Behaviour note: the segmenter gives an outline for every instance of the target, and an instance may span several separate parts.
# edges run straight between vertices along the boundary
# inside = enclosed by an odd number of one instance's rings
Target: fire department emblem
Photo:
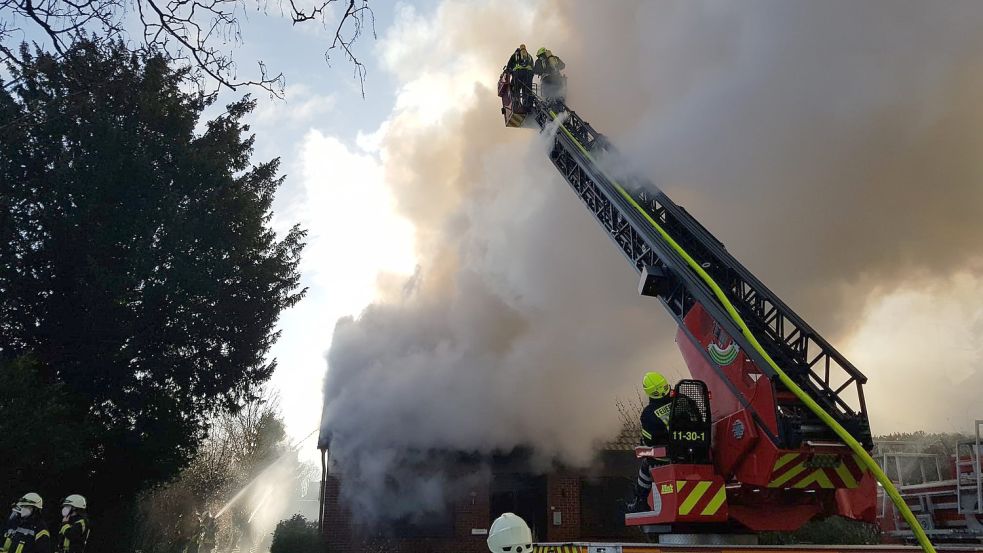
[[[708,345],[707,349],[712,360],[719,366],[725,366],[729,365],[735,361],[740,351],[739,347],[729,335],[715,322],[713,330],[714,340]]]

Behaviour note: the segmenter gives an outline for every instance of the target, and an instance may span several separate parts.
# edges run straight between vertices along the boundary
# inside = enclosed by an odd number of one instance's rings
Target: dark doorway
[[[536,476],[518,473],[496,474],[492,478],[490,502],[491,521],[506,512],[511,512],[523,518],[532,529],[534,541],[541,541],[546,539],[547,529],[547,476]]]
[[[624,516],[624,504],[633,487],[634,480],[621,476],[607,476],[584,479],[581,483],[581,530],[583,536],[591,539],[616,540],[637,539],[639,535],[638,527],[626,527]]]

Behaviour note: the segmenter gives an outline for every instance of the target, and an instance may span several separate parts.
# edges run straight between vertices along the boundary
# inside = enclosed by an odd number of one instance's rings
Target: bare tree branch
[[[326,60],[330,63],[330,51],[340,47],[344,54],[345,59],[352,63],[355,76],[359,78],[363,99],[364,97],[364,83],[366,75],[366,69],[353,53],[351,47],[363,31],[365,14],[369,16],[373,39],[377,38],[376,34],[374,14],[368,5],[368,0],[361,0],[360,5],[356,8],[356,0],[349,0],[348,6],[338,25],[331,45],[325,55]],[[351,22],[351,33],[346,37],[344,33],[346,22]]]
[[[131,40],[122,23],[128,12],[135,12],[139,18],[141,33],[137,42],[144,48],[160,52],[173,61],[189,65],[200,75],[200,82],[210,81],[218,88],[236,89],[243,86],[254,86],[264,89],[274,96],[282,98],[284,87],[283,73],[270,74],[262,60],[257,61],[258,77],[240,78],[233,57],[234,47],[242,42],[240,20],[253,0],[0,0],[0,62],[19,63],[16,46],[11,45],[17,32],[16,22],[28,23],[41,30],[54,50],[61,54],[78,40],[98,36],[108,39]],[[325,24],[334,11],[334,4],[345,7],[338,20],[333,39],[324,56],[330,64],[330,51],[337,49],[343,51],[343,58],[353,66],[353,77],[358,78],[364,98],[365,67],[353,51],[353,46],[369,24],[375,38],[374,16],[367,0],[278,0],[281,12],[290,18],[293,24],[320,21]]]
[[[642,431],[640,416],[646,402],[642,397],[640,393],[636,390],[636,398],[619,399],[615,402],[622,422],[622,432],[634,437],[640,436]]]

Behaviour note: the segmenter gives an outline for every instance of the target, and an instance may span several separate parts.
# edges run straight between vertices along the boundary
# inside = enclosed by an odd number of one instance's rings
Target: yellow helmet
[[[660,398],[668,395],[670,388],[668,381],[662,374],[655,372],[647,372],[643,379],[643,388],[647,396],[651,398]]]
[[[545,47],[540,47],[537,51],[536,55],[538,57],[546,54],[547,50]]]

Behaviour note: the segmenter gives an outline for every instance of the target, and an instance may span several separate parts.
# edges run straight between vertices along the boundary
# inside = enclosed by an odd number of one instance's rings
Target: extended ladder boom
[[[665,229],[723,287],[740,314],[768,352],[808,394],[868,448],[872,445],[862,386],[867,378],[732,256],[706,228],[651,183],[631,176],[622,182],[632,199]],[[700,304],[767,376],[776,381],[774,372],[749,343],[706,285],[666,243],[640,213],[595,164],[590,157],[602,157],[607,161],[617,161],[618,154],[606,139],[560,101],[546,102],[534,96],[529,115],[541,129],[551,128],[556,113],[571,135],[556,133],[550,159],[632,265],[643,277],[641,292],[658,298],[683,329],[683,319],[694,305]],[[824,425],[793,400],[780,405],[779,433],[771,438],[783,447],[796,447],[803,439],[836,440]]]
[[[542,132],[553,132],[550,159],[641,277],[639,292],[659,299],[679,325],[677,343],[691,373],[721,397],[711,402],[713,455],[711,472],[706,464],[672,464],[651,469],[650,512],[626,514],[626,525],[641,525],[710,522],[726,503],[728,520],[755,531],[796,529],[815,516],[834,514],[872,522],[875,516],[875,480],[898,508],[926,553],[935,551],[924,530],[885,473],[869,455],[872,443],[862,387],[867,378],[726,251],[723,244],[686,212],[648,182],[635,177],[616,182],[597,161],[602,158],[606,166],[618,164],[617,154],[606,139],[557,99],[544,100],[532,90],[518,90],[506,70],[498,82],[506,127],[537,125]],[[697,514],[694,508],[716,483],[720,488]],[[656,498],[664,493],[674,498],[665,513]],[[707,440],[706,436],[674,436],[670,440]]]

